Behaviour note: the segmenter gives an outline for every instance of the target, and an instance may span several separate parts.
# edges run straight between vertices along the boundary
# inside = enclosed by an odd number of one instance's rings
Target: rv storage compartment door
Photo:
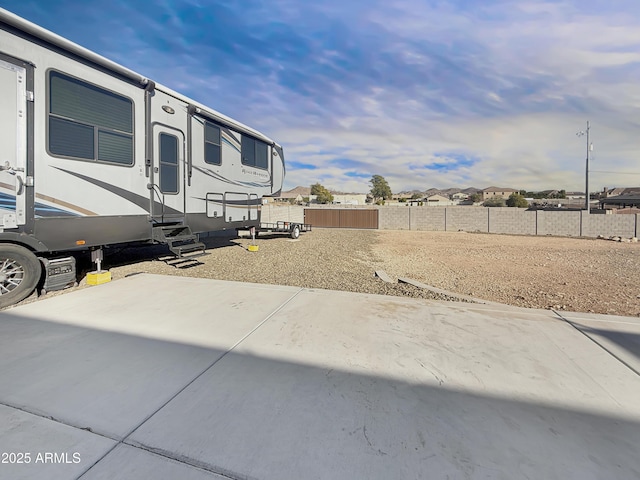
[[[225,218],[227,222],[246,221],[249,219],[249,195],[245,193],[237,193],[227,192],[225,195]]]
[[[0,59],[0,216],[1,229],[14,228],[25,223],[26,195],[24,186],[27,149],[27,110],[26,69],[22,67]]]
[[[208,193],[206,196],[206,211],[207,217],[212,218],[224,218],[223,199],[223,195],[216,193]]]

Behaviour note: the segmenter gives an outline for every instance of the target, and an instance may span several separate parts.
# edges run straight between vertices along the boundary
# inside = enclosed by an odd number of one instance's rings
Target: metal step
[[[159,243],[168,245],[170,251],[179,258],[191,258],[199,256],[206,255],[204,243],[200,242],[198,234],[193,234],[189,226],[182,224],[172,224],[168,225],[162,225],[154,226],[152,230],[153,240]]]
[[[205,252],[206,247],[204,243],[198,242],[189,243],[178,245],[169,245],[169,250],[175,254],[179,258],[192,258],[207,255],[206,250]]]
[[[192,234],[183,234],[180,235],[165,237],[165,243],[170,245],[174,245],[180,243],[190,243],[197,242],[199,239],[198,235]]]

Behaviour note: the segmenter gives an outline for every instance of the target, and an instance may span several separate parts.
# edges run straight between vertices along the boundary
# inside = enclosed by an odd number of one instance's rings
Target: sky
[[[585,191],[586,136],[576,136],[590,121],[590,192],[615,187],[640,186],[640,2],[636,0],[393,0],[181,0],[0,0],[0,6],[264,133],[283,146],[287,163],[285,189],[317,183],[341,192],[368,192],[372,175],[383,175],[394,193],[432,188],[497,186],[529,190],[559,189]]]

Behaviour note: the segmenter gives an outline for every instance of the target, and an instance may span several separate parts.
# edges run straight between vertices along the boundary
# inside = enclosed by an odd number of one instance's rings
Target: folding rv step
[[[169,245],[169,250],[175,254],[179,258],[185,258],[187,257],[192,258],[207,255],[205,251],[206,247],[204,243],[198,242],[193,243],[189,243],[178,245]]]
[[[172,245],[179,243],[197,242],[199,238],[196,234],[182,234],[181,235],[171,236],[165,237],[165,243]]]
[[[199,236],[193,233],[188,225],[180,224],[173,224],[171,225],[159,225],[153,227],[153,238],[156,242],[168,245],[170,251],[179,258],[191,258],[199,256],[206,255],[204,243],[199,242]]]

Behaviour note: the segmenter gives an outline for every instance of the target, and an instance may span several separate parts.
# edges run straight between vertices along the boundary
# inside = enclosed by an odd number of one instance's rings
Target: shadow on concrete
[[[591,338],[592,335],[606,339],[618,346],[635,358],[636,360],[640,360],[640,334],[628,331],[624,331],[592,327],[584,325],[572,320],[569,322]],[[638,369],[632,368],[638,375]]]
[[[0,319],[0,403],[115,440],[117,445],[138,448],[141,453],[233,478],[291,479],[310,478],[545,478],[639,478],[640,423],[612,414],[596,413],[520,399],[510,399],[491,392],[466,391],[442,385],[416,384],[383,377],[372,371],[341,370],[224,350],[61,324],[17,316],[5,310]],[[110,453],[94,466],[84,465],[84,478],[107,478],[112,468],[118,468],[116,478],[145,478],[152,463],[109,464]],[[0,447],[9,449],[14,431],[2,431]],[[77,478],[62,466],[55,471],[55,478]],[[47,448],[56,451],[56,439],[52,437]],[[28,473],[30,465],[17,472]]]
[[[628,332],[622,332],[590,327],[580,326],[580,328],[586,332],[595,334],[608,339],[616,344],[640,360],[640,334]]]

